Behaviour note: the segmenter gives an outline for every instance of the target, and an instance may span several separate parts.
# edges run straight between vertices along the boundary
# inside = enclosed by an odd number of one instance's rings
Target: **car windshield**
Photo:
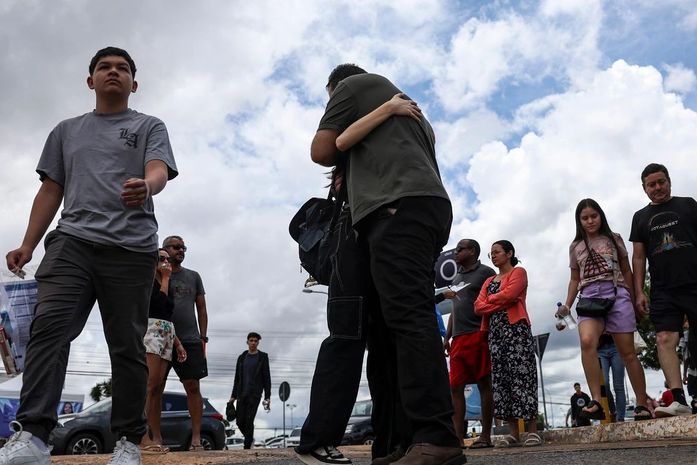
[[[351,416],[371,416],[372,410],[372,400],[365,400],[356,402],[351,413]]]
[[[81,412],[77,413],[76,416],[89,415],[107,412],[111,410],[112,402],[112,398],[106,398],[89,406],[84,408]]]

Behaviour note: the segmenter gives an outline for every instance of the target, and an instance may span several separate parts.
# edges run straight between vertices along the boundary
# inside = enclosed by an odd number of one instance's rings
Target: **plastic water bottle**
[[[572,330],[577,328],[577,324],[571,313],[563,317],[558,313],[560,308],[563,304],[561,302],[557,302],[557,313],[555,313],[555,317],[557,320],[556,329],[560,331],[567,329]]]

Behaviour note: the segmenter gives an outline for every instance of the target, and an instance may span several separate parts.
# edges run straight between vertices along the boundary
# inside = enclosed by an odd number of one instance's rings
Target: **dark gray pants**
[[[64,383],[71,342],[81,333],[94,303],[98,302],[112,365],[112,431],[137,444],[146,430],[144,411],[148,371],[146,363],[143,338],[147,328],[149,303],[156,262],[156,253],[137,253],[118,247],[104,246],[81,240],[54,230],[47,235],[45,242],[46,254],[37,271],[38,299],[27,351],[20,402],[17,418],[25,430],[46,441],[57,420],[57,408]]]

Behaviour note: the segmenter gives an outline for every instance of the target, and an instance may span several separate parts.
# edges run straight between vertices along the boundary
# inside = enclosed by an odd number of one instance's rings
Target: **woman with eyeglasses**
[[[492,385],[494,404],[494,417],[508,421],[509,433],[494,443],[498,448],[521,445],[521,437],[517,419],[523,419],[527,424],[528,433],[522,443],[526,446],[536,446],[542,443],[541,437],[537,434],[538,395],[537,380],[537,372],[533,339],[530,327],[530,320],[526,308],[527,274],[524,268],[516,266],[519,262],[512,244],[505,239],[493,243],[489,256],[494,266],[498,267],[499,273],[486,280],[475,303],[475,314],[482,317],[481,330],[490,332],[488,338],[492,368]]]
[[[144,452],[157,453],[167,453],[169,449],[163,446],[160,425],[162,396],[168,365],[172,358],[173,349],[176,353],[179,362],[186,361],[187,354],[183,346],[175,335],[174,326],[171,321],[174,308],[174,301],[169,292],[169,283],[172,270],[168,252],[164,249],[158,249],[158,260],[150,303],[148,326],[144,339],[144,344],[146,348],[146,359],[149,371],[145,409],[148,425],[148,429],[141,441],[140,447]]]
[[[623,361],[636,396],[635,420],[652,419],[652,414],[648,408],[644,372],[634,350],[634,334],[637,314],[633,305],[635,291],[626,247],[620,235],[612,232],[602,209],[594,199],[582,199],[575,209],[576,234],[569,248],[569,254],[571,274],[565,304],[558,307],[557,314],[567,316],[578,293],[583,297],[614,299],[614,304],[604,317],[579,316],[578,328],[581,348],[581,359],[592,400],[590,404],[582,409],[581,415],[591,419],[605,419],[605,413],[599,401],[601,397],[600,369],[597,349],[600,336],[605,332],[610,334]]]

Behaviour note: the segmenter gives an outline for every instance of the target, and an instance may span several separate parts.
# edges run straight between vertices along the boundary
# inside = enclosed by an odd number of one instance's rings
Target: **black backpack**
[[[328,286],[331,275],[331,231],[341,211],[343,200],[332,199],[331,191],[327,198],[311,198],[299,209],[289,224],[289,234],[298,243],[301,266],[320,284]]]

